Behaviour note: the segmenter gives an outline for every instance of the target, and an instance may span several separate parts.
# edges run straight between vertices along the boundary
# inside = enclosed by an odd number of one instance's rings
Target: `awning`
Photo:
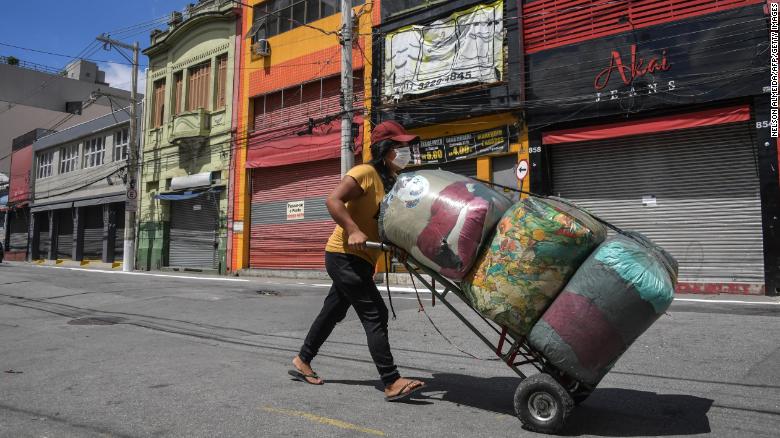
[[[172,178],[170,186],[172,190],[177,191],[199,187],[207,187],[211,185],[211,172],[204,172],[196,174]]]
[[[218,193],[223,190],[220,188],[212,188],[208,190],[195,191],[191,191],[162,193],[154,196],[155,199],[170,201],[179,201],[192,199],[200,196],[207,193]]]
[[[339,158],[341,154],[341,119],[336,119],[327,124],[315,127],[310,135],[292,135],[256,144],[250,144],[247,153],[246,168],[258,168],[279,166],[314,161]],[[355,116],[352,122],[359,126],[359,132],[355,139],[355,154],[361,153],[363,138],[363,116]]]
[[[126,201],[126,194],[115,194],[117,195],[99,197],[85,198],[47,204],[34,204],[31,208],[31,212],[37,212],[62,209],[75,208],[89,206],[117,203]]]
[[[31,212],[35,213],[38,212],[53,210],[71,208],[73,204],[73,201],[67,201],[69,202],[64,202],[48,204],[44,205],[33,205],[31,208]]]
[[[97,205],[107,204],[112,203],[123,203],[127,201],[126,194],[121,194],[112,196],[97,198],[86,199],[73,202],[73,207],[79,207]]]

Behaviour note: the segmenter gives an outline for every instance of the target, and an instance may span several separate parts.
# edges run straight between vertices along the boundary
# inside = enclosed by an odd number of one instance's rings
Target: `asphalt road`
[[[513,412],[512,400],[519,378],[500,362],[441,303],[432,308],[426,298],[427,312],[452,343],[482,360],[471,359],[442,338],[419,311],[413,294],[403,290],[393,295],[398,319],[391,322],[391,345],[403,375],[424,379],[429,386],[409,404],[386,403],[367,349],[363,329],[352,312],[336,329],[313,365],[328,383],[317,387],[290,380],[286,372],[328,289],[322,280],[299,284],[295,281],[191,278],[98,272],[6,263],[0,264],[0,437],[280,437],[285,436],[492,437],[536,436],[522,429]],[[737,302],[679,301],[630,348],[593,395],[571,415],[563,434],[575,436],[777,436],[780,425],[780,307],[777,300],[722,296],[713,298]]]

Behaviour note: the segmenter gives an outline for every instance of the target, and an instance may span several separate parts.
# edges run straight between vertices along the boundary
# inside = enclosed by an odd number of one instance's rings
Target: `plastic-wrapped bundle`
[[[677,263],[673,257],[641,235],[632,232],[629,237],[621,235],[608,239],[586,260],[532,330],[528,341],[560,370],[588,385],[595,386],[612,367],[622,354],[672,303],[677,276]]]
[[[480,246],[490,233],[502,214],[510,207],[511,203],[505,196],[482,184],[464,176],[441,170],[423,170],[401,174],[391,192],[383,200],[379,221],[381,238],[402,248],[421,263],[449,278],[459,280],[463,278],[476,260]]]
[[[507,211],[499,222],[490,245],[477,261],[474,268],[464,280],[462,287],[468,300],[481,314],[503,326],[516,336],[525,336],[577,269],[594,249],[606,238],[606,228],[585,212],[565,203],[552,199],[527,198],[519,202]]]

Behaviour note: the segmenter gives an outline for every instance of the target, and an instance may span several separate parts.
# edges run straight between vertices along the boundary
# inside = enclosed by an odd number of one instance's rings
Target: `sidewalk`
[[[330,288],[331,280],[326,276],[315,278],[299,278],[264,276],[252,276],[244,275],[222,276],[191,272],[151,271],[143,271],[123,272],[121,266],[115,267],[111,264],[92,262],[82,265],[77,262],[65,261],[58,264],[54,261],[38,262],[7,262],[3,264],[14,266],[36,266],[74,270],[79,270],[131,275],[191,279],[197,279],[232,282],[247,282],[270,286],[277,285],[290,287],[299,286],[321,289]],[[698,303],[748,305],[780,305],[780,297],[753,295],[717,294],[675,294],[675,301]],[[409,274],[390,274],[390,287],[392,292],[401,293],[415,293]],[[381,294],[385,294],[384,274],[374,276]],[[430,293],[419,281],[415,281],[417,291],[424,295]],[[441,285],[437,284],[437,289],[441,289]]]

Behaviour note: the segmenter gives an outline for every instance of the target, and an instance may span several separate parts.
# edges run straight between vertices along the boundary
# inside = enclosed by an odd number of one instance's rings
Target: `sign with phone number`
[[[419,165],[441,163],[470,158],[486,154],[503,152],[507,152],[509,148],[509,139],[507,127],[501,127],[494,129],[446,137],[423,140],[413,147],[413,163]]]

